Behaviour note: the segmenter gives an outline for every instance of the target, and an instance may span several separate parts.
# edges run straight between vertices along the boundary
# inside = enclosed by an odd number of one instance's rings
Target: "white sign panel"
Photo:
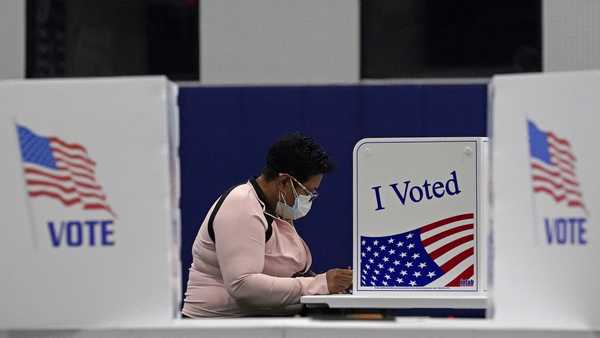
[[[492,142],[493,206],[494,229],[496,248],[494,292],[497,318],[501,320],[558,323],[585,323],[600,329],[600,312],[597,305],[600,300],[599,271],[600,235],[596,228],[596,219],[600,213],[600,187],[594,175],[600,172],[600,163],[596,128],[600,121],[598,110],[600,106],[600,72],[581,72],[520,76],[500,76],[493,79],[490,98],[493,113],[490,117]]]
[[[179,283],[178,252],[179,220],[176,206],[178,197],[177,130],[175,101],[176,89],[163,77],[82,80],[5,81],[0,83],[0,146],[4,158],[0,180],[0,201],[3,206],[3,220],[0,229],[0,269],[2,273],[0,292],[0,328],[55,327],[76,327],[166,321],[174,317],[179,303],[177,291]]]
[[[484,186],[484,172],[481,160],[484,156],[484,140],[473,138],[418,139],[366,139],[359,142],[354,149],[354,200],[355,272],[354,291],[359,293],[416,292],[459,292],[476,293],[485,290],[485,263],[483,223],[485,219],[485,208],[480,199]]]

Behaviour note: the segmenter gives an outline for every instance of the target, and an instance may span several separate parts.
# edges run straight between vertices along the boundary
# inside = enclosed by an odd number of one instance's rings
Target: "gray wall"
[[[543,0],[543,71],[560,71],[594,69],[600,69],[600,0]]]
[[[201,82],[206,83],[339,83],[356,82],[359,78],[359,0],[353,0],[226,0],[201,0],[200,5],[200,40]]]
[[[0,79],[5,79],[24,78],[25,74],[25,0],[0,0]]]

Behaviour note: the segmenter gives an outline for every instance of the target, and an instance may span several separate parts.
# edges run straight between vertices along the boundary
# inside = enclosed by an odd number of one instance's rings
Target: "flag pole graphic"
[[[537,212],[537,206],[535,197],[535,193],[530,193],[531,200],[533,221],[534,235],[534,244],[539,245],[540,240],[539,231],[538,227],[540,226]],[[531,165],[532,150],[531,149],[531,141],[532,143],[529,127],[529,123],[533,121],[528,118],[527,116],[526,120],[527,138],[528,143],[529,161],[528,165],[529,171],[529,179],[531,183],[531,189],[533,189],[533,180],[532,182],[533,173]]]
[[[21,145],[18,130],[18,125],[15,117],[13,121],[17,138],[17,144],[19,148],[19,157],[21,169],[21,173],[23,184],[24,197],[29,221],[31,230],[31,235],[34,249],[38,250],[38,242],[36,228],[36,222],[35,217],[29,196],[27,190],[27,185],[24,171],[23,167],[23,163],[24,163],[21,149]]]

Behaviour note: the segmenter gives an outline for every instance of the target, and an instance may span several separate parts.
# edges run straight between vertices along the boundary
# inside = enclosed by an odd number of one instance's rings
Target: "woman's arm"
[[[298,303],[302,295],[328,294],[327,282],[325,274],[309,277],[287,278],[270,276],[262,273],[264,267],[265,245],[265,226],[259,214],[251,214],[252,207],[237,205],[236,200],[228,201],[227,212],[220,212],[215,219],[214,224],[217,257],[224,283],[230,295],[239,303],[256,306],[277,306]]]

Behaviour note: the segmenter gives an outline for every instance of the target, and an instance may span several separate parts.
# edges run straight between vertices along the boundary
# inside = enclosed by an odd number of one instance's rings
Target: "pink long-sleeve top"
[[[192,251],[193,261],[189,271],[189,278],[182,313],[190,317],[243,316],[281,314],[297,311],[301,295],[329,294],[325,274],[320,274],[313,277],[292,277],[295,273],[308,271],[312,263],[312,259],[309,248],[290,223],[277,218],[265,217],[265,196],[254,180],[247,183],[236,187],[229,194],[219,209],[213,222],[215,242],[211,240],[206,226],[210,215],[216,204],[212,206],[201,227],[194,242]],[[267,219],[272,220],[272,235],[266,242]]]

